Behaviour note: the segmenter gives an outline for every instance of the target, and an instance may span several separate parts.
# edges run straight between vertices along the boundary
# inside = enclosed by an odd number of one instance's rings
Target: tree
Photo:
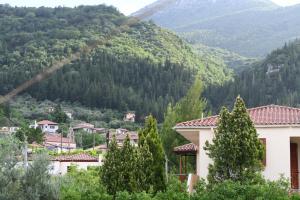
[[[137,158],[135,175],[137,182],[138,186],[138,191],[142,192],[144,191],[148,193],[152,185],[151,182],[151,180],[153,175],[153,171],[152,170],[149,166],[151,166],[153,162],[153,156],[150,151],[147,143],[144,143],[144,145],[139,147],[140,148],[136,149]]]
[[[162,128],[160,132],[163,143],[164,148],[166,152],[168,158],[171,162],[171,164],[177,163],[176,155],[174,155],[173,150],[174,147],[187,143],[187,140],[182,136],[176,132],[173,128],[178,122],[186,121],[194,119],[200,118],[203,113],[206,106],[206,101],[201,98],[202,88],[202,84],[199,76],[195,79],[194,83],[187,93],[185,97],[184,97],[178,102],[173,107],[170,103],[165,114]]]
[[[117,191],[120,191],[121,187],[121,179],[120,175],[121,171],[120,164],[121,166],[121,152],[118,146],[115,138],[115,136],[109,145],[109,150],[105,157],[105,161],[102,168],[101,180],[106,187],[108,193],[114,196],[116,195]]]
[[[58,184],[53,181],[50,176],[49,171],[49,162],[46,155],[40,155],[34,156],[33,162],[29,164],[26,170],[23,169],[22,165],[19,164],[22,157],[22,153],[20,149],[19,141],[15,138],[10,136],[8,137],[0,137],[0,199],[7,200],[42,200],[46,199],[53,200],[58,200]]]
[[[159,136],[157,126],[157,122],[155,118],[151,115],[147,117],[144,128],[139,132],[139,146],[142,147],[145,145],[149,145],[149,150],[152,155],[153,158],[152,163],[149,167],[150,167],[152,171],[151,182],[154,192],[162,191],[165,190],[166,186],[165,174],[164,169],[165,155],[160,137]]]
[[[129,136],[127,135],[122,147],[121,152],[120,169],[119,173],[121,177],[121,190],[119,191],[127,191],[131,193],[137,191],[137,187],[138,187],[136,178],[135,173],[137,173],[135,169],[136,169],[137,161],[137,157],[135,151],[135,149],[130,142]]]
[[[51,119],[56,122],[59,123],[66,123],[68,118],[68,117],[64,111],[62,109],[60,104],[57,104],[55,108],[53,113],[51,113]]]
[[[247,111],[243,100],[239,96],[236,100],[232,113],[230,113],[225,107],[221,111],[217,128],[215,132],[215,137],[212,142],[213,143],[206,142],[205,150],[214,163],[209,165],[209,170],[208,181],[212,184],[222,182],[226,180],[241,181],[247,181],[254,177],[261,169],[261,161],[263,154],[263,147],[258,138],[258,135]]]
[[[25,141],[29,143],[30,144],[34,142],[41,144],[42,143],[44,139],[43,140],[44,135],[41,130],[40,128],[30,128],[28,127],[30,126],[26,125],[22,127],[15,133],[16,138],[18,138],[21,142],[25,142]]]

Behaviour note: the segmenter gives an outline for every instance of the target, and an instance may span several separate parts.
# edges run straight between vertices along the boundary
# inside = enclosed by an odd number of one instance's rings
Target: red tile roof
[[[47,143],[52,143],[50,142],[59,143],[68,143],[73,144],[72,140],[68,138],[64,137],[61,138],[61,135],[57,134],[46,134],[44,137],[44,142]]]
[[[82,153],[81,154],[69,155],[62,155],[55,157],[52,159],[53,161],[68,162],[98,162],[98,158],[92,156],[88,154]]]
[[[267,105],[269,106],[265,106],[254,108],[248,109],[248,112],[253,123],[258,126],[262,126],[283,125],[300,125],[300,108],[294,108],[285,106],[271,105]],[[188,127],[192,128],[203,127],[213,127],[217,125],[219,115],[215,115],[217,116],[213,116],[201,119],[198,119],[177,124],[175,128],[184,128]]]
[[[39,125],[57,125],[59,124],[48,120],[43,120],[37,123]]]
[[[175,147],[173,151],[175,152],[173,153],[179,154],[194,153],[196,154],[198,149],[197,146],[192,143],[188,143],[190,144],[186,144],[181,146]]]

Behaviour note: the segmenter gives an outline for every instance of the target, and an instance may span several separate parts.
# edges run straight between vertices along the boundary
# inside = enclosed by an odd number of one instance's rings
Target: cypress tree
[[[123,147],[121,150],[121,158],[120,156],[121,161],[120,166],[120,170],[118,173],[120,174],[121,186],[121,191],[135,192],[137,189],[137,182],[135,176],[136,170],[136,160],[137,160],[134,147],[130,142],[129,136],[127,135],[123,145]]]
[[[152,169],[148,166],[151,166],[153,162],[153,157],[149,149],[149,147],[147,143],[143,143],[145,144],[137,149],[136,150],[136,157],[137,159],[136,172],[135,174],[138,186],[139,186],[138,191],[142,192],[144,191],[148,193],[151,187],[151,181],[153,174]]]
[[[222,182],[226,180],[241,181],[248,181],[255,177],[256,173],[261,171],[261,164],[260,160],[262,159],[263,151],[263,147],[258,138],[258,135],[247,111],[243,100],[239,96],[236,100],[232,114],[225,107],[221,111],[218,126],[215,132],[215,137],[210,145],[207,141],[205,149],[210,158],[213,160],[213,164],[209,164],[209,171],[208,180],[210,184]]]
[[[140,147],[142,147],[147,144],[149,146],[149,150],[151,153],[153,158],[152,163],[153,164],[149,166],[147,166],[151,168],[146,170],[152,170],[151,183],[152,183],[154,192],[165,190],[166,186],[165,176],[164,169],[165,156],[161,140],[159,136],[157,126],[157,122],[155,118],[151,115],[149,116],[148,116],[146,120],[144,129],[142,129],[139,133],[139,143]]]
[[[103,163],[101,178],[103,183],[106,187],[108,193],[115,196],[117,192],[121,190],[121,179],[120,175],[121,167],[121,152],[119,148],[118,147],[115,137],[114,137],[109,146],[109,150],[107,154],[106,155],[104,165]]]

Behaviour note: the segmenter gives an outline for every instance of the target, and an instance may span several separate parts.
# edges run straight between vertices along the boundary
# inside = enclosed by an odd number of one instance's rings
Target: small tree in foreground
[[[251,180],[261,169],[261,161],[263,154],[263,147],[258,138],[258,135],[247,111],[243,100],[239,96],[236,100],[232,114],[225,108],[221,110],[218,126],[215,132],[215,137],[210,145],[207,141],[205,150],[207,150],[209,157],[214,161],[209,167],[209,171],[208,180],[210,184],[219,183],[226,180],[239,181],[244,181]]]

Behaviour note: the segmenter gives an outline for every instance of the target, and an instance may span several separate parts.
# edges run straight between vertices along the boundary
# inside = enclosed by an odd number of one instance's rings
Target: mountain
[[[217,110],[219,109],[221,105],[231,105],[237,95],[241,95],[244,99],[249,107],[271,104],[276,104],[292,106],[299,106],[300,104],[300,40],[295,40],[295,41],[285,45],[282,48],[275,50],[263,60],[248,68],[234,78],[234,80],[227,83],[220,87],[210,87],[205,91],[205,95],[209,100],[212,109]]]
[[[288,7],[278,7],[270,1],[264,0],[175,0],[164,5],[165,0],[160,0],[132,15],[139,16],[140,12],[151,9],[158,4],[164,4],[159,9],[147,18],[164,27],[170,28],[183,36],[191,43],[201,43],[208,46],[224,48],[244,56],[255,57],[263,57],[272,50],[281,46],[285,43],[296,38],[300,35],[300,5]]]
[[[232,74],[223,63],[217,63],[209,58],[197,56],[187,44],[174,34],[157,26],[150,22],[139,22],[134,19],[125,17],[114,8],[102,5],[96,6],[81,6],[74,8],[59,7],[55,8],[34,8],[12,7],[0,4],[0,95],[4,95],[46,69],[58,62],[64,63],[72,54],[80,52],[80,58],[67,64],[47,79],[40,82],[25,91],[39,100],[44,100],[76,102],[91,107],[116,109],[120,111],[135,110],[141,119],[147,114],[152,113],[161,119],[167,104],[177,100],[182,97],[193,82],[194,77],[197,73],[201,73],[205,85],[220,84],[232,78]],[[96,47],[91,52],[87,50],[89,44]]]

